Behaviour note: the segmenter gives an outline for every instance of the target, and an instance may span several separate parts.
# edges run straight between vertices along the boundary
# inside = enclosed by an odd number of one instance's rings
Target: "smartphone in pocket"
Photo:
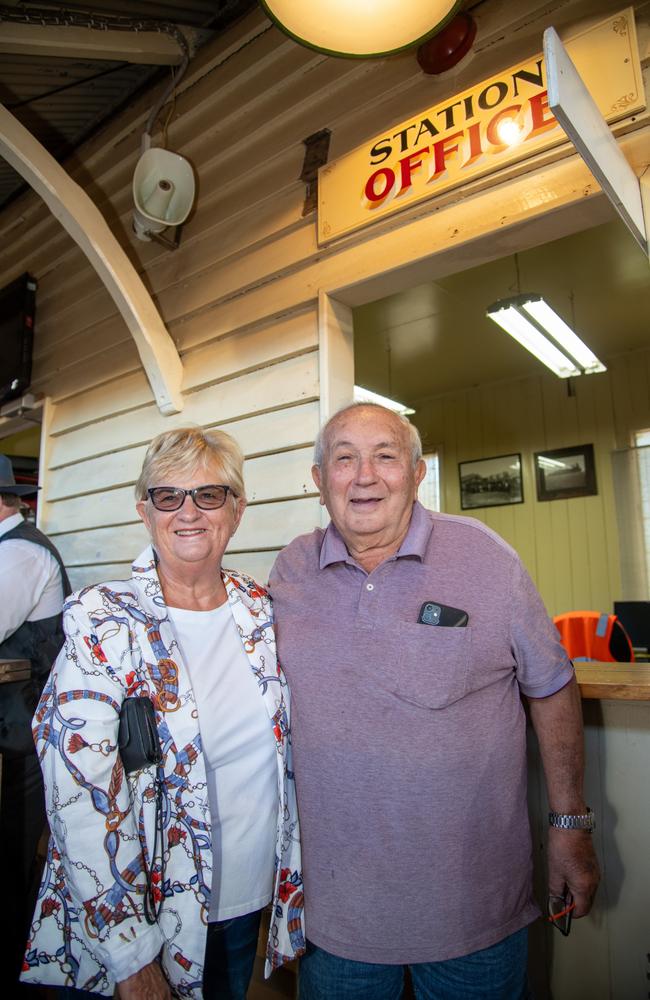
[[[468,623],[468,613],[464,610],[452,607],[433,601],[427,601],[422,604],[417,622],[421,624],[446,627],[465,627]]]

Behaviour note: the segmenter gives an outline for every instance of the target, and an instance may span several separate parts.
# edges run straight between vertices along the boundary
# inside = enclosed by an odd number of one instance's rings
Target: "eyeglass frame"
[[[202,511],[219,510],[224,507],[229,493],[236,499],[239,495],[235,492],[231,486],[223,484],[204,484],[190,489],[172,486],[159,486],[147,488],[147,494],[155,509],[163,513],[168,513],[175,512],[181,509],[184,505],[186,497],[190,496],[197,509]],[[203,507],[197,503],[196,495],[199,491],[210,488],[217,488],[224,491],[224,498],[222,503],[214,507]],[[156,505],[153,494],[159,490],[168,490],[183,494],[182,500],[177,507],[169,508],[161,508]]]
[[[567,887],[561,896],[549,893],[547,903],[547,919],[563,936],[567,937],[570,933],[572,920],[572,913],[575,908],[576,904],[570,891]]]

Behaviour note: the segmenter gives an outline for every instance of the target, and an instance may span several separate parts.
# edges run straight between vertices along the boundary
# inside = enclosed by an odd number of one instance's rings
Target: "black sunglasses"
[[[157,510],[166,512],[178,510],[183,506],[186,496],[190,496],[197,508],[204,510],[213,510],[221,508],[225,503],[229,491],[234,497],[238,496],[229,485],[204,485],[191,489],[186,489],[168,486],[160,486],[147,489],[147,493],[153,504]]]

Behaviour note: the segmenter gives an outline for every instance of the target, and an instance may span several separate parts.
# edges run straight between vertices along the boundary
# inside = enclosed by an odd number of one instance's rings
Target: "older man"
[[[583,799],[583,751],[580,700],[573,672],[539,596],[516,553],[480,521],[429,513],[415,499],[425,471],[417,430],[385,408],[364,404],[346,408],[330,419],[317,440],[312,474],[331,519],[329,527],[295,539],[279,556],[270,579],[278,624],[279,655],[292,687],[294,760],[304,848],[305,903],[309,946],[300,975],[300,1000],[396,1000],[402,995],[404,966],[410,966],[416,997],[428,1000],[517,1000],[526,996],[526,927],[539,913],[531,891],[531,843],[527,816],[524,693],[541,747],[551,810],[548,850],[548,888],[561,910],[575,902],[575,917],[588,913],[599,878],[591,837],[593,818]]]
[[[46,536],[23,518],[20,498],[37,492],[37,486],[16,483],[10,458],[0,454],[0,660],[25,659],[31,662],[31,680],[0,684],[0,751],[2,755],[2,784],[0,802],[0,852],[3,863],[5,897],[12,904],[3,906],[0,915],[0,932],[4,958],[0,968],[0,996],[13,997],[20,989],[18,979],[37,887],[33,870],[38,841],[45,827],[46,819],[42,777],[32,738],[31,721],[44,682],[63,642],[62,613],[63,598],[71,591],[59,553]]]

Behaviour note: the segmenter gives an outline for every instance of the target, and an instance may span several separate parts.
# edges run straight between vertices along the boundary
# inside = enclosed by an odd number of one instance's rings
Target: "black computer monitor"
[[[36,282],[29,274],[24,274],[0,290],[0,405],[20,397],[29,387],[31,379]]]
[[[634,648],[650,650],[650,601],[616,601],[614,605],[614,614],[618,617],[626,631]]]

